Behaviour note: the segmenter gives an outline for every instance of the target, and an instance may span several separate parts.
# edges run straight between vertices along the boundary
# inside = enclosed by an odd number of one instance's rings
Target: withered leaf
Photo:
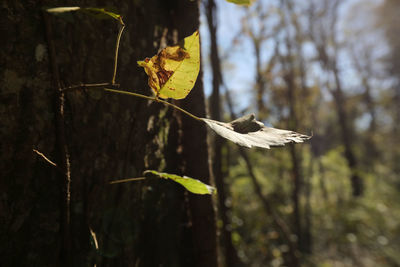
[[[147,58],[143,61],[138,61],[138,65],[144,68],[148,76],[149,76],[148,83],[150,87],[158,97],[166,99],[166,98],[183,99],[189,94],[195,83],[199,72],[200,64],[200,55],[199,34],[197,30],[191,36],[187,37],[178,45],[167,47],[151,58]]]
[[[291,142],[300,143],[312,138],[309,136],[297,133],[293,131],[278,129],[276,128],[266,127],[262,122],[255,120],[255,114],[251,114],[239,118],[229,123],[225,123],[213,120],[202,118],[205,123],[219,135],[239,145],[244,146],[249,148],[253,147],[270,148],[270,146],[280,146]]]

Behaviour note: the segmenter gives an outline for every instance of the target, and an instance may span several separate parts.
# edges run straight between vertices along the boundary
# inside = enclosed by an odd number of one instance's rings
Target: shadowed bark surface
[[[194,266],[195,262],[216,262],[214,215],[210,197],[188,197],[180,186],[164,180],[150,180],[110,186],[109,181],[117,179],[142,176],[144,170],[153,169],[180,174],[184,173],[208,181],[207,151],[204,128],[201,134],[187,132],[188,126],[173,112],[160,104],[125,96],[115,95],[92,89],[66,92],[62,106],[57,86],[57,79],[62,87],[83,83],[110,82],[113,74],[113,59],[118,26],[114,20],[99,20],[85,14],[78,13],[43,17],[42,6],[76,6],[76,2],[64,1],[5,1],[2,5],[0,23],[1,33],[7,41],[2,43],[0,81],[1,120],[0,169],[0,234],[2,263],[6,266],[84,266],[96,264],[101,266]],[[155,54],[160,47],[172,44],[198,29],[198,7],[195,1],[160,1],[152,0],[124,2],[82,1],[79,5],[89,7],[115,6],[127,26],[121,41],[117,81],[123,89],[150,95],[144,70],[137,67],[136,61]],[[188,138],[203,152],[196,154],[197,160],[185,159],[180,154],[188,149]],[[205,111],[202,97],[191,102],[193,113],[200,115]],[[66,158],[69,158],[71,202],[67,206]],[[31,150],[37,149],[57,164],[57,169]],[[202,87],[199,82],[194,94],[202,94]],[[200,235],[207,236],[209,243],[205,244]],[[98,249],[90,230],[95,233]],[[60,121],[59,108],[64,116]],[[56,56],[51,56],[51,46]],[[46,28],[46,19],[51,29]],[[64,145],[68,150],[61,150]]]

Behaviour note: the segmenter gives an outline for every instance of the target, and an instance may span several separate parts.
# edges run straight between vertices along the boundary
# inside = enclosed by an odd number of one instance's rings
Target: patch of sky
[[[215,0],[217,7],[216,21],[217,29],[217,40],[224,81],[232,96],[236,113],[249,112],[255,112],[254,97],[254,88],[256,73],[256,67],[254,46],[250,38],[243,33],[243,18],[247,16],[248,24],[256,34],[262,30],[258,12],[267,13],[267,19],[261,23],[265,23],[266,32],[273,32],[273,27],[278,23],[280,0],[258,0],[249,7],[238,6],[223,0]],[[374,26],[373,19],[370,15],[372,11],[383,0],[349,0],[342,3],[339,13],[337,28],[337,36],[341,46],[338,55],[338,67],[343,89],[348,94],[357,94],[364,90],[361,84],[361,77],[354,65],[353,56],[350,52],[349,46],[355,46],[356,56],[362,64],[369,64],[363,54],[368,54],[368,60],[374,63],[371,67],[374,73],[384,72],[380,60],[389,50],[383,41],[378,46],[376,40],[384,40],[382,32],[369,30]],[[326,83],[335,84],[332,75],[325,72],[317,59],[317,53],[314,45],[311,41],[306,39],[302,46],[302,52],[307,65],[307,72],[306,83],[310,86],[317,84],[324,88]],[[203,80],[206,96],[210,96],[212,89],[212,71],[209,58],[210,52],[210,37],[204,7],[201,6],[200,28],[202,47]],[[278,35],[273,35],[263,41],[261,45],[261,60],[265,66],[275,51],[276,40],[284,37],[283,32]],[[309,1],[296,2],[296,12],[300,13],[299,22],[303,28],[307,29],[308,20],[306,14]],[[387,82],[376,80],[370,80],[373,86],[383,87]],[[328,90],[322,89],[323,99],[333,100]],[[284,45],[280,44],[279,51],[284,54],[287,50]],[[332,54],[336,51],[331,49],[328,54]],[[294,34],[293,28],[288,34]],[[224,94],[224,86],[220,92]]]

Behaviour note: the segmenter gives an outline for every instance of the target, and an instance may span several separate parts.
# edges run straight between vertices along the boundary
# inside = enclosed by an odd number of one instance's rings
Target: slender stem
[[[107,91],[114,93],[123,94],[129,95],[146,99],[153,101],[160,102],[166,105],[173,107],[173,108],[178,110],[195,119],[199,121],[203,121],[202,119],[183,109],[173,104],[158,98],[154,97],[147,96],[140,94],[132,92],[117,90],[105,88],[104,90]]]
[[[89,226],[90,233],[94,242],[94,244],[97,251],[99,248],[97,238],[95,233]],[[95,264],[94,266],[96,266]]]
[[[112,84],[108,82],[109,83],[103,83],[85,84],[81,83],[81,84],[69,86],[62,89],[63,92],[70,91],[77,89],[84,88],[97,87],[112,86],[110,85],[116,86],[120,86],[117,84]]]
[[[127,182],[134,181],[143,180],[147,178],[145,177],[138,177],[136,178],[130,178],[118,180],[111,181],[110,184],[114,184]]]
[[[111,84],[115,84],[116,75],[117,71],[118,57],[118,53],[120,44],[120,40],[122,35],[122,33],[125,27],[125,25],[122,20],[123,19],[120,19],[121,27],[119,31],[116,43],[115,53],[114,62],[114,70]]]
[[[162,100],[158,98],[156,98],[155,101],[160,102],[164,104],[172,107],[178,110],[195,119],[199,121],[202,121],[202,119],[183,109],[173,104],[166,101]]]
[[[42,153],[39,151],[35,149],[33,149],[33,153],[34,152],[44,159],[44,160],[50,164],[55,167],[57,167],[57,164],[52,161]]]

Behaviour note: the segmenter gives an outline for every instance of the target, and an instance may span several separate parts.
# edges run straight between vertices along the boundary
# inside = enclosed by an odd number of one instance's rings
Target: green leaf
[[[103,8],[86,8],[83,10],[86,10],[95,14],[95,15],[100,14],[102,14],[108,16],[117,20],[120,21],[121,17],[120,15],[106,10]]]
[[[239,5],[251,5],[252,1],[253,0],[225,0],[228,2],[233,3]]]
[[[85,11],[90,13],[96,16],[101,15],[100,18],[106,17],[110,17],[117,20],[121,22],[121,17],[120,15],[113,12],[108,11],[103,8],[94,8],[70,7],[55,7],[57,8],[52,8],[46,9],[47,12],[57,14],[68,12],[79,11]]]
[[[215,188],[204,183],[196,179],[195,179],[185,176],[182,177],[174,174],[162,173],[152,170],[146,170],[143,174],[150,173],[165,179],[170,179],[180,184],[186,188],[189,191],[195,194],[211,194],[216,190]]]
[[[148,76],[149,76],[148,83],[150,87],[158,97],[163,98],[183,99],[188,95],[194,86],[200,69],[200,53],[199,32],[195,31],[192,35],[187,37],[179,44],[175,46],[167,47],[151,58],[152,59],[147,58],[143,61],[137,61],[138,65],[144,68]]]

